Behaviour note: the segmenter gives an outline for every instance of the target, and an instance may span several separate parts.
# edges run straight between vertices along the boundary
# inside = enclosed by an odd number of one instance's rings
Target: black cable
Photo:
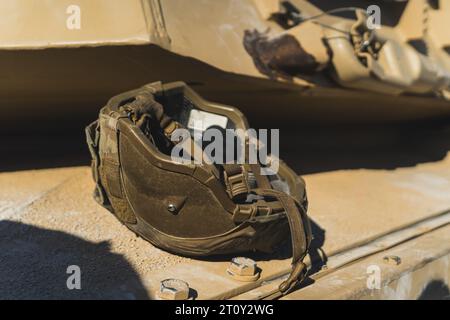
[[[340,8],[332,9],[321,13],[315,16],[310,17],[306,18],[302,17],[301,14],[295,12],[291,13],[297,18],[301,20],[296,22],[302,23],[308,21],[317,19],[323,16],[330,14],[344,12],[352,12],[363,11],[365,14],[366,12],[363,8],[355,7],[342,7]]]

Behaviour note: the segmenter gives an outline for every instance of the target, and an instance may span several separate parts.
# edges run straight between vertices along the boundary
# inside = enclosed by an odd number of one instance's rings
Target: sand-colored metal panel
[[[151,31],[148,25],[141,0],[129,0],[125,1],[117,0],[60,0],[56,1],[26,0],[2,0],[0,4],[0,11],[2,15],[0,22],[0,46],[4,49],[16,49],[20,48],[39,49],[64,46],[69,47],[75,47],[88,45],[131,44],[138,44],[149,43]],[[79,29],[68,27],[68,21],[75,12],[73,6],[79,9],[79,16],[80,22]]]
[[[416,299],[450,299],[450,225],[442,228],[407,242],[391,249],[358,261],[351,265],[336,271],[326,276],[318,278],[313,284],[288,295],[283,299],[292,300],[323,299],[386,299],[393,300]],[[399,258],[399,264],[387,264],[384,257],[394,256]],[[379,279],[372,278],[379,276]]]
[[[171,39],[171,50],[181,55],[193,57],[228,72],[243,74],[260,77],[262,76],[256,69],[250,56],[246,53],[243,43],[243,35],[245,30],[250,29],[266,30],[268,26],[256,8],[251,0],[233,1],[228,0],[220,1],[203,1],[194,5],[189,1],[166,0],[161,2],[168,33]],[[202,21],[202,26],[199,26],[198,21]]]
[[[107,241],[109,245],[104,254],[112,253],[127,262],[127,273],[112,266],[106,266],[99,260],[77,256],[84,244],[76,244],[68,251],[63,250],[69,259],[73,258],[90,270],[99,270],[94,274],[101,280],[96,288],[105,288],[104,292],[85,287],[85,297],[109,297],[113,294],[120,297],[141,298],[156,298],[160,280],[167,278],[181,278],[189,283],[196,292],[198,299],[217,298],[230,298],[254,289],[264,281],[286,275],[290,268],[290,251],[286,248],[273,255],[250,255],[262,270],[259,283],[243,283],[232,279],[225,273],[231,257],[224,257],[206,260],[193,260],[172,255],[155,248],[147,242],[139,238],[115,220],[113,216],[96,204],[92,197],[93,184],[89,168],[79,168],[69,180],[29,203],[24,200],[21,214],[3,219],[0,223],[12,230],[33,226],[40,228],[35,234],[47,234],[47,229],[96,244]],[[350,170],[307,175],[306,180],[311,204],[309,213],[314,225],[316,240],[311,255],[315,260],[323,258],[323,253],[330,256],[357,246],[361,246],[379,236],[396,230],[417,221],[428,218],[450,209],[450,190],[449,157],[444,160],[391,171],[379,170]],[[23,250],[32,242],[46,241],[40,237],[36,239],[9,233],[4,229],[4,250]],[[53,185],[58,185],[65,171],[57,170],[52,178],[49,172],[44,172],[41,176],[33,175],[34,184],[38,184],[41,179],[54,180]],[[23,290],[17,293],[20,297],[38,297],[41,278],[35,274],[36,287],[28,292],[25,285]],[[28,172],[0,174],[2,184],[13,184],[17,177],[26,177]],[[55,259],[48,274],[64,269],[67,260]],[[26,272],[28,266],[23,264],[30,256],[25,252],[17,258],[17,269]],[[126,273],[119,279],[107,282],[108,277],[121,272]],[[35,253],[45,256],[48,252],[45,246]],[[29,190],[23,185],[22,194],[28,190],[31,196],[34,192],[31,183]],[[65,290],[54,293],[61,297],[66,297]],[[4,189],[0,194],[5,200],[9,197]],[[17,238],[12,246],[7,246],[11,241],[11,237]],[[20,206],[22,202],[16,201],[14,206]],[[37,260],[38,265],[44,262]]]
[[[44,197],[53,190],[66,182],[80,171],[79,167],[72,169],[56,169],[29,171],[10,173],[4,173],[0,174],[0,183],[1,187],[0,196],[0,220],[3,220],[15,217],[21,214],[26,208],[39,199]]]
[[[1,130],[14,131],[13,123],[19,121],[32,130],[53,129],[69,122],[78,127],[94,117],[98,110],[112,96],[154,81],[184,81],[195,86],[200,93],[209,99],[238,107],[251,119],[263,120],[256,124],[263,127],[298,124],[305,125],[321,124],[392,123],[448,118],[450,114],[449,102],[439,96],[390,96],[367,92],[382,85],[382,81],[373,77],[355,57],[353,48],[336,63],[354,61],[356,66],[364,69],[363,80],[355,83],[359,85],[367,80],[369,84],[357,90],[342,89],[330,76],[329,59],[328,45],[323,44],[325,29],[320,25],[354,24],[354,21],[333,15],[321,15],[319,24],[315,19],[285,31],[277,22],[268,20],[263,8],[252,0],[197,0],[193,1],[173,0],[79,0],[73,1],[59,0],[5,0],[0,3],[3,18],[0,22],[0,108],[9,108],[10,118],[1,122]],[[403,29],[384,25],[379,32],[398,42],[413,58],[411,63],[397,64],[398,56],[386,55],[391,63],[383,63],[384,71],[402,83],[397,91],[391,83],[386,90],[391,93],[403,93],[412,82],[415,93],[442,87],[447,72],[433,62],[437,61],[450,68],[448,54],[443,50],[447,41],[439,28],[449,11],[448,4],[443,4],[439,10],[429,10],[429,32],[440,39],[431,41],[430,59],[426,60],[407,44],[415,35],[402,36]],[[269,79],[259,71],[244,45],[244,32],[254,30],[271,37],[287,34],[294,35],[299,43],[320,62],[321,68],[312,76],[297,75],[290,81]],[[292,0],[305,18],[323,13],[319,5],[336,6],[333,1],[325,0],[314,3],[303,0]],[[425,24],[415,16],[424,14],[408,6],[401,24],[422,29]],[[67,22],[71,15],[66,9],[73,4],[81,9],[80,29],[67,29]],[[276,10],[276,1],[267,1],[269,11]],[[347,64],[346,71],[353,77],[356,71]],[[37,117],[43,121],[39,127],[32,125]],[[399,72],[406,68],[411,72]]]

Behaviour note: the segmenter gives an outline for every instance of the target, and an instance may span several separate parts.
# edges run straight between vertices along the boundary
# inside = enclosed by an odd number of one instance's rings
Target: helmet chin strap
[[[263,196],[268,196],[276,198],[284,209],[289,225],[291,233],[292,249],[292,270],[287,280],[284,281],[279,287],[279,291],[283,294],[289,293],[299,282],[303,281],[306,275],[306,266],[303,261],[308,252],[309,246],[312,239],[312,235],[308,218],[306,214],[306,209],[298,201],[288,194],[272,189],[259,189],[254,192]]]

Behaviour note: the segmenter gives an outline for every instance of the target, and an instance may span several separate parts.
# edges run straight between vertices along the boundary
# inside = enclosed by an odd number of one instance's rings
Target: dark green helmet
[[[307,202],[304,181],[280,160],[278,173],[268,176],[261,174],[262,164],[218,164],[175,161],[171,155],[173,150],[180,142],[172,137],[177,129],[193,130],[193,117],[205,117],[210,126],[220,129],[249,129],[245,117],[235,108],[205,101],[182,82],[168,84],[154,83],[112,98],[100,112],[99,119],[86,128],[88,144],[93,158],[92,169],[96,184],[95,199],[110,211],[129,228],[158,247],[174,253],[189,256],[200,256],[235,253],[257,250],[270,252],[291,234],[293,253],[293,270],[290,278],[279,287],[282,292],[287,292],[304,276],[305,266],[302,261],[307,253],[311,239],[311,233],[307,214]],[[244,136],[245,144],[247,150],[249,137]],[[187,156],[195,160],[195,151]]]

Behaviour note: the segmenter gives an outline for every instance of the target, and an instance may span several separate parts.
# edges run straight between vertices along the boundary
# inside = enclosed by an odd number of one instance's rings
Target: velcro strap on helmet
[[[99,168],[99,182],[105,190],[108,201],[111,205],[105,207],[112,212],[123,222],[129,224],[135,224],[137,221],[135,216],[128,207],[128,203],[125,198],[123,188],[121,176],[121,167],[119,149],[119,145],[120,135],[118,127],[118,123],[121,118],[126,118],[126,115],[116,112],[100,113],[99,125],[100,129],[99,152],[100,163]]]
[[[100,165],[106,181],[104,181],[105,186],[114,197],[123,198],[122,187],[120,177],[120,163],[118,145],[118,141],[117,122],[120,117],[119,113],[113,113],[109,115],[100,114],[100,135],[99,152],[101,161]]]

